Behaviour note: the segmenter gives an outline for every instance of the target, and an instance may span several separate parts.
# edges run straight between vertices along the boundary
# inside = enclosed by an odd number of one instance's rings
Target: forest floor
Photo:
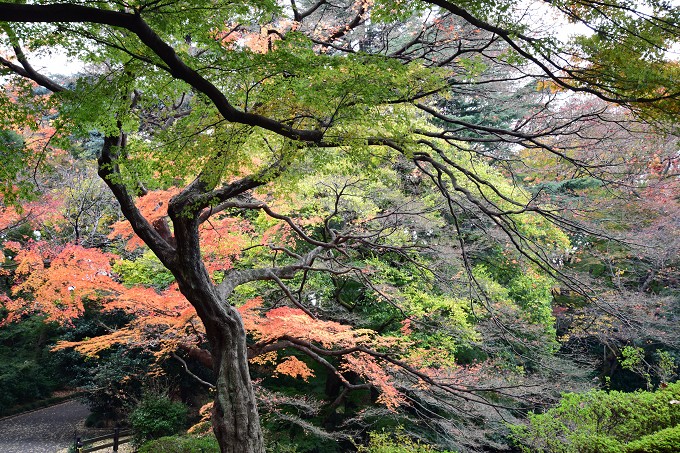
[[[75,431],[84,438],[94,436],[102,432],[99,430],[92,430],[84,427],[84,422],[89,413],[87,406],[76,400],[70,400],[56,405],[22,414],[0,419],[0,453],[54,453],[60,450],[64,450],[73,444]]]

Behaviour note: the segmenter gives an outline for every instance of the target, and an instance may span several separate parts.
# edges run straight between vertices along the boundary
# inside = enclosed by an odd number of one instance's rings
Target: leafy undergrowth
[[[220,449],[216,439],[212,436],[200,437],[176,436],[167,436],[146,443],[139,448],[138,453],[219,453]]]
[[[560,453],[605,452],[619,453],[674,452],[680,451],[680,383],[672,383],[653,392],[640,391],[631,393],[615,391],[592,391],[580,394],[565,394],[559,405],[543,414],[530,415],[528,425],[512,426],[514,435],[522,451],[529,452]]]

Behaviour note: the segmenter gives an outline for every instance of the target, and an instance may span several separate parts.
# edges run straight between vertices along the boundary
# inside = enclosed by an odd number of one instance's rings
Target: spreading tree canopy
[[[66,319],[82,312],[82,301],[96,292],[131,310],[157,297],[166,314],[195,310],[210,348],[217,389],[212,421],[222,452],[260,452],[265,448],[247,359],[284,348],[296,349],[336,374],[346,391],[373,386],[389,408],[408,403],[383,368],[404,372],[414,389],[432,388],[452,399],[494,405],[484,384],[459,386],[456,377],[391,353],[398,340],[370,341],[372,335],[324,319],[307,287],[326,288],[340,306],[350,306],[367,294],[400,309],[405,336],[417,311],[445,312],[457,321],[457,332],[469,331],[460,300],[477,300],[499,331],[506,332],[516,312],[505,313],[499,301],[512,300],[538,329],[532,348],[551,330],[550,279],[561,279],[573,290],[587,293],[587,287],[566,277],[559,265],[570,246],[567,235],[587,228],[542,191],[531,193],[513,182],[512,175],[551,160],[609,184],[619,181],[626,153],[583,153],[575,138],[593,148],[603,147],[620,124],[621,111],[662,128],[679,114],[679,68],[671,52],[680,34],[680,9],[669,2],[584,1],[510,2],[421,0],[257,1],[147,1],[2,2],[0,8],[5,51],[0,61],[13,86],[2,94],[2,198],[15,219],[23,214],[11,204],[31,194],[39,172],[68,162],[50,149],[80,147],[79,153],[97,158],[98,173],[116,199],[128,223],[116,225],[112,236],[138,237],[171,273],[177,285],[161,295],[150,290],[132,292],[110,277],[109,258],[83,246],[82,216],[70,215],[77,243],[48,251],[40,241],[14,251],[20,259],[15,299],[5,302],[15,310],[23,294],[40,294],[33,307],[43,305],[53,319]],[[51,77],[34,64],[57,47],[87,64],[81,73],[67,78]],[[285,297],[289,305],[256,317],[262,300],[247,290],[262,281]],[[445,269],[449,280],[466,278],[470,283],[468,294],[451,294],[438,278]],[[305,377],[310,369],[294,355],[278,366],[281,372]],[[429,236],[436,231],[456,240],[434,252]],[[585,33],[565,39],[555,32],[577,24]],[[87,285],[66,284],[76,267]],[[600,100],[564,109],[573,100]],[[481,260],[480,247],[498,260]],[[520,103],[512,93],[528,93]],[[363,381],[347,380],[348,371]]]

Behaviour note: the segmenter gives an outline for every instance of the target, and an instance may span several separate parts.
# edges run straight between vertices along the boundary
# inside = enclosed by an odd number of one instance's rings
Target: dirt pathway
[[[89,412],[88,407],[74,399],[54,406],[20,415],[15,416],[0,420],[0,453],[53,453],[72,444],[75,430],[83,431],[83,423]]]

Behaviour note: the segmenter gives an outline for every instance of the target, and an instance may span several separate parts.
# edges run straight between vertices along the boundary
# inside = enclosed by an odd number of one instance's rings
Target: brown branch
[[[332,242],[325,242],[314,239],[305,233],[300,226],[295,223],[291,217],[276,212],[263,202],[242,202],[235,200],[229,200],[219,205],[219,209],[222,210],[230,208],[234,208],[254,210],[261,210],[274,219],[281,220],[287,223],[295,232],[302,239],[312,245],[328,248],[332,248],[336,245]]]
[[[19,75],[30,79],[34,81],[38,84],[54,92],[60,92],[65,90],[65,87],[45,76],[37,72],[29,63],[19,43],[19,40],[8,24],[3,24],[2,28],[8,36],[14,52],[19,62],[21,63],[21,67],[10,62],[4,58],[0,58],[0,63]]]
[[[256,281],[273,281],[294,278],[299,271],[309,268],[320,254],[330,247],[325,246],[319,246],[302,256],[300,260],[294,264],[278,267],[246,269],[241,270],[233,269],[227,271],[222,282],[217,287],[217,292],[222,300],[226,300],[236,287],[249,282]]]
[[[462,399],[466,401],[475,402],[492,407],[512,410],[517,409],[495,403],[478,394],[478,392],[492,392],[501,393],[498,388],[488,387],[463,387],[437,381],[426,373],[420,371],[403,361],[394,358],[388,353],[383,353],[372,350],[363,346],[355,346],[343,349],[331,350],[325,349],[315,345],[311,341],[303,340],[287,335],[280,338],[290,343],[299,350],[306,353],[316,360],[321,359],[323,355],[328,356],[338,357],[357,352],[363,353],[373,357],[378,358],[392,364],[432,386],[438,388],[451,395]],[[352,385],[352,389],[357,386]]]
[[[129,222],[135,232],[152,250],[169,270],[176,269],[176,257],[175,250],[149,222],[141,213],[135,205],[133,197],[124,184],[118,182],[120,170],[116,161],[116,148],[120,147],[123,141],[121,136],[115,137],[111,136],[105,137],[100,157],[98,159],[98,173],[110,189],[119,203],[122,213]]]
[[[212,370],[214,365],[213,357],[210,351],[195,346],[182,343],[177,346],[187,353],[188,357],[199,362],[204,366]]]
[[[7,22],[34,23],[54,23],[58,22],[79,23],[94,23],[126,29],[136,35],[167,67],[157,65],[162,69],[168,71],[172,76],[185,82],[208,97],[223,117],[231,122],[260,127],[285,137],[308,142],[319,142],[324,132],[317,130],[297,129],[268,117],[257,114],[243,112],[235,108],[218,88],[184,62],[169,44],[163,41],[143,19],[140,12],[130,13],[99,9],[93,7],[69,4],[35,5],[8,3],[0,3],[0,21]]]
[[[303,11],[299,11],[295,2],[295,0],[291,0],[291,7],[293,11],[294,19],[296,22],[300,22],[307,17],[314,13],[318,8],[327,3],[327,0],[320,0],[312,5],[307,9]]]
[[[327,38],[326,41],[331,42],[336,40],[344,36],[351,31],[364,22],[364,16],[366,13],[366,9],[363,1],[361,6],[354,18],[350,22]]]
[[[648,103],[666,99],[676,98],[680,95],[678,91],[667,95],[648,97],[629,97],[604,87],[599,86],[576,72],[568,70],[565,66],[556,62],[543,53],[537,50],[540,58],[524,48],[522,44],[534,45],[540,40],[489,23],[476,17],[466,10],[451,1],[445,0],[423,0],[427,3],[438,6],[465,20],[472,25],[500,36],[506,43],[520,55],[533,63],[546,75],[559,86],[574,92],[588,93],[606,101],[618,103]],[[565,71],[570,77],[562,77],[557,75],[556,71]],[[557,68],[551,70],[545,62]]]
[[[202,379],[195,374],[189,370],[188,366],[185,360],[183,359],[175,353],[173,351],[172,356],[172,357],[180,362],[184,368],[187,374],[200,383],[210,388],[215,390],[216,386]]]
[[[316,319],[318,318],[310,311],[294,296],[290,290],[278,276],[274,272],[270,272],[270,277],[280,288],[291,302],[311,318]]]
[[[307,344],[292,337],[286,336],[274,342],[263,345],[256,345],[249,347],[249,358],[257,356],[265,353],[287,348],[293,348],[302,352],[326,368],[338,378],[346,389],[354,390],[365,389],[369,389],[373,386],[370,384],[352,384],[337,370],[338,369],[322,356],[324,350],[320,348],[317,350],[310,348],[311,343]]]

